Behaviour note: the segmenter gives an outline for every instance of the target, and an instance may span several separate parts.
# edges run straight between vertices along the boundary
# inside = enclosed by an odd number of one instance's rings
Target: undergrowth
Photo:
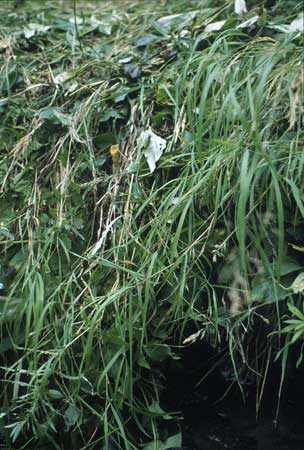
[[[0,429],[7,446],[14,448],[96,449],[111,442],[120,449],[160,449],[169,436],[159,424],[166,413],[160,408],[160,395],[165,386],[162,370],[164,360],[178,357],[178,348],[202,338],[214,346],[226,345],[241,390],[240,374],[245,370],[256,376],[258,407],[263,395],[263,380],[275,358],[283,362],[279,396],[283,387],[290,344],[303,340],[303,166],[303,35],[299,32],[283,32],[280,26],[291,23],[301,11],[299,2],[290,2],[289,15],[285,14],[283,2],[268,7],[266,2],[252,2],[248,17],[235,16],[232,2],[164,1],[158,5],[147,2],[115,2],[103,6],[97,2],[23,2],[1,2],[0,48],[1,52],[0,87],[1,142],[0,183],[0,276],[1,286],[0,309],[1,342],[0,347]],[[139,138],[149,127],[166,141],[166,148],[152,174],[149,170]],[[227,19],[221,30],[206,32],[208,23]],[[174,13],[184,13],[167,26],[156,20]],[[260,18],[247,27],[238,26],[255,14]],[[188,336],[189,324],[197,331]]]

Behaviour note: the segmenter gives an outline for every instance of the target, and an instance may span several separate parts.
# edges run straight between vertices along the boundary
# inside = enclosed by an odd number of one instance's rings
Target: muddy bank
[[[172,410],[181,410],[181,417],[179,423],[183,438],[183,450],[303,450],[304,446],[303,368],[289,370],[284,387],[277,422],[276,418],[280,373],[279,366],[272,367],[265,383],[264,394],[257,414],[256,410],[257,398],[257,387],[254,377],[246,376],[240,377],[241,387],[237,385],[232,368],[227,362],[219,362],[222,355],[215,355],[207,346],[198,344],[185,351],[180,361],[167,370],[167,384],[168,388],[163,399],[164,403]],[[209,371],[211,366],[217,364],[216,368],[200,383],[201,377]]]

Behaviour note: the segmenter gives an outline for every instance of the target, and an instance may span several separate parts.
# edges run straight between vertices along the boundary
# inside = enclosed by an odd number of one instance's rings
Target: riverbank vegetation
[[[0,52],[0,329],[0,431],[7,448],[64,449],[97,449],[104,448],[159,450],[181,446],[182,434],[170,432],[170,423],[178,420],[178,412],[165,411],[160,398],[166,389],[165,368],[169,361],[177,361],[182,347],[202,341],[225,354],[240,390],[245,390],[242,380],[249,376],[255,380],[258,411],[267,374],[276,360],[280,367],[276,409],[278,414],[291,348],[296,348],[295,369],[302,364],[304,327],[303,294],[304,289],[303,96],[303,20],[300,1],[247,1],[247,11],[235,12],[234,1],[166,1],[58,2],[1,2]]]

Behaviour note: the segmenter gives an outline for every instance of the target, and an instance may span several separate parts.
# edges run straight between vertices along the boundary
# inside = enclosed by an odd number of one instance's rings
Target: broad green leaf
[[[275,290],[273,281],[270,280],[259,283],[253,288],[251,293],[251,297],[253,301],[264,302],[274,302],[277,300],[282,300],[286,298],[289,294],[288,290],[284,289],[280,286],[277,286],[277,289]]]
[[[150,347],[146,347],[145,350],[147,354],[152,361],[156,361],[160,362],[166,359],[172,355],[171,350],[169,346],[164,344],[155,344],[154,346]]]
[[[64,414],[64,418],[66,426],[67,431],[68,430],[76,424],[78,419],[80,416],[80,412],[78,408],[74,405],[69,405]]]
[[[155,441],[151,442],[145,446],[143,450],[162,450],[177,449],[181,448],[182,443],[182,439],[181,433],[176,434],[170,437],[165,441]]]
[[[48,392],[48,394],[51,399],[58,400],[63,398],[63,394],[59,391],[55,389],[49,389]]]

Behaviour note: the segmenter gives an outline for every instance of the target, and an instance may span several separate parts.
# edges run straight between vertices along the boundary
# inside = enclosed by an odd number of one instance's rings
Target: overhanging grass
[[[3,102],[1,136],[1,267],[6,290],[1,298],[1,399],[3,430],[17,446],[61,448],[99,448],[104,438],[113,437],[119,448],[137,449],[146,442],[165,438],[158,429],[159,397],[164,384],[160,376],[162,361],[175,355],[170,343],[181,344],[187,336],[187,324],[196,323],[198,333],[192,340],[203,337],[214,345],[226,341],[236,372],[252,364],[250,354],[253,345],[258,356],[258,385],[262,384],[267,358],[272,359],[284,343],[280,330],[288,299],[298,305],[302,299],[288,288],[302,267],[300,254],[288,244],[304,245],[300,233],[303,223],[303,138],[300,96],[303,92],[300,35],[269,35],[264,31],[251,38],[233,27],[214,35],[201,34],[205,18],[226,16],[227,8],[204,12],[190,38],[180,45],[178,31],[163,32],[161,48],[135,49],[134,42],[142,25],[142,3],[135,3],[107,19],[115,31],[108,36],[80,25],[76,31],[71,6],[63,6],[58,20],[56,1],[46,22],[55,27],[46,35],[38,33],[31,41],[19,36],[10,49],[17,57],[7,59],[1,73]],[[167,149],[159,163],[157,171],[150,176],[137,144],[138,134],[148,124],[168,140]],[[127,80],[119,61],[130,54],[145,68],[141,80]],[[162,35],[153,24],[154,17],[184,10],[184,3],[169,3],[155,13],[145,2],[147,27]],[[121,154],[118,170],[114,170],[109,147],[119,142]],[[54,78],[67,70],[70,80],[56,86]],[[179,54],[175,62],[165,54],[178,47]],[[21,27],[12,15],[10,27]],[[92,12],[79,9],[85,19]]]

